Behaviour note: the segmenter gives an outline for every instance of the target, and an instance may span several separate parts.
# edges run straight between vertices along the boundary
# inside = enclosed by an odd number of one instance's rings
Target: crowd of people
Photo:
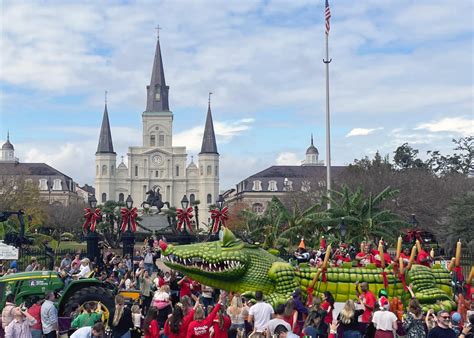
[[[155,338],[294,338],[298,336],[316,338],[390,337],[405,336],[409,338],[473,337],[474,313],[474,301],[468,311],[465,323],[458,312],[449,313],[445,311],[422,313],[420,304],[411,291],[412,297],[401,321],[391,310],[387,293],[383,289],[376,295],[370,291],[367,283],[355,283],[357,299],[347,300],[340,309],[336,309],[334,296],[328,291],[311,298],[309,303],[304,293],[296,289],[291,299],[275,308],[265,302],[265,295],[259,290],[251,297],[244,297],[237,293],[229,293],[201,284],[166,268],[159,264],[159,252],[156,248],[156,243],[151,242],[132,256],[121,256],[106,250],[99,270],[79,254],[73,257],[66,255],[55,269],[67,283],[74,279],[93,276],[114,285],[120,290],[139,290],[140,298],[132,301],[119,294],[115,297],[115,307],[107,310],[103,304],[95,302],[74,305],[66,328],[62,327],[54,301],[56,295],[52,292],[47,293],[44,299],[34,298],[27,304],[16,305],[13,294],[7,295],[7,301],[2,312],[2,329],[6,338],[52,337],[65,336],[76,338],[105,337],[133,338],[138,337]],[[330,255],[334,266],[346,261],[346,255],[357,261],[357,265],[376,264],[380,254],[364,244],[359,252],[350,257],[349,248],[342,246]],[[309,252],[299,249],[297,259],[306,261],[313,265],[320,265],[326,252],[323,244],[318,252]],[[26,271],[35,271],[40,267],[33,256]],[[430,264],[429,254],[418,258],[420,264]],[[383,252],[386,263],[391,259],[387,252]]]

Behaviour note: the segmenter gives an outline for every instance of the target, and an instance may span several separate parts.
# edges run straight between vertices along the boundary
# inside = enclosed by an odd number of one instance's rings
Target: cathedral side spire
[[[113,147],[113,145],[109,120],[107,107],[107,103],[105,103],[103,118],[99,137],[99,141],[97,150],[96,154],[103,153],[110,153],[115,154]]]
[[[210,92],[209,95],[208,108],[205,126],[203,137],[202,145],[200,154],[208,153],[209,154],[218,154],[216,140],[214,130],[211,110],[210,103],[210,99],[212,92]]]
[[[161,49],[159,35],[159,30],[161,29],[158,25],[157,32],[158,30],[156,46],[151,78],[150,84],[147,88],[147,101],[146,112],[158,112],[169,111],[169,103],[168,98],[169,86],[166,85]]]

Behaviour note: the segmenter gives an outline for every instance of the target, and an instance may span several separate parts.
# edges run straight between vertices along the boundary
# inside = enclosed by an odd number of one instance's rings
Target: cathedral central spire
[[[213,92],[209,92],[208,108],[205,126],[203,137],[202,145],[200,154],[208,153],[209,154],[218,154],[216,140],[214,130],[210,104],[210,99]]]
[[[158,112],[169,111],[169,105],[168,96],[169,88],[166,84],[163,65],[159,36],[158,34],[152,72],[150,84],[147,88],[147,101],[146,112]],[[162,28],[157,28],[158,32]]]
[[[101,128],[100,133],[98,146],[96,154],[103,153],[110,153],[115,154],[112,141],[111,130],[109,120],[107,107],[107,103],[105,103],[104,112]]]

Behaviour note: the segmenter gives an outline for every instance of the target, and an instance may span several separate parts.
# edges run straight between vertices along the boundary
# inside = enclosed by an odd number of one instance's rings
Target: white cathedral
[[[219,155],[217,148],[211,112],[209,103],[201,149],[197,166],[192,159],[188,165],[186,147],[174,147],[172,142],[173,134],[173,114],[169,108],[169,86],[166,86],[159,38],[157,42],[150,84],[147,88],[147,99],[146,110],[142,113],[143,131],[142,146],[129,146],[128,153],[128,168],[123,161],[117,166],[117,156],[114,151],[108,114],[107,103],[105,107],[96,156],[95,192],[99,203],[103,203],[109,200],[124,201],[130,194],[137,208],[146,198],[146,192],[152,189],[160,189],[160,193],[164,202],[169,202],[171,206],[181,207],[181,201],[185,194],[190,202],[200,201],[199,207],[201,214],[207,212],[209,204],[215,204],[219,191]]]

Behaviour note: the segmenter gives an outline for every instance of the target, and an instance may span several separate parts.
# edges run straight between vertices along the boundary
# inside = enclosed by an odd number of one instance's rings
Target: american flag
[[[331,14],[329,5],[328,0],[326,0],[325,5],[325,33],[328,34],[329,34],[330,26],[330,20]]]

